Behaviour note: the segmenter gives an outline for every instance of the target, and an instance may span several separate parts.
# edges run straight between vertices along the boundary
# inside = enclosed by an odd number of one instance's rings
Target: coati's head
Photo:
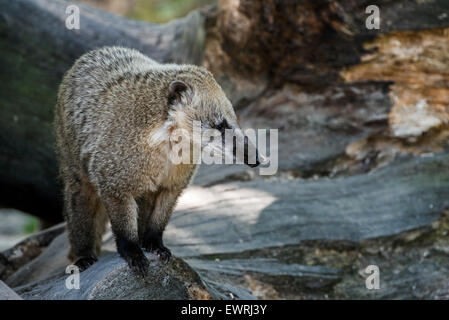
[[[215,80],[212,74],[204,68],[193,66],[182,66],[176,76],[169,84],[168,89],[167,102],[169,106],[169,115],[176,124],[176,127],[192,132],[195,123],[201,125],[201,133],[203,137],[201,144],[201,148],[207,148],[216,154],[236,160],[240,163],[244,163],[251,167],[256,167],[266,161],[265,156],[260,155],[255,145],[248,138],[244,133],[238,124],[236,115],[232,105],[219,85]],[[214,139],[208,141],[204,141],[204,134],[206,130],[208,133],[213,132]]]

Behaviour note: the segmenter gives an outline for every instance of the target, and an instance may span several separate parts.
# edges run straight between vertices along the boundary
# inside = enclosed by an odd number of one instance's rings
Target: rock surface
[[[2,281],[0,281],[0,300],[22,300],[22,298],[15,292],[10,288]]]
[[[124,260],[120,258],[116,252],[104,250],[98,262],[80,274],[79,283],[79,289],[67,289],[66,282],[74,283],[71,277],[72,273],[67,268],[70,264],[67,255],[69,247],[67,234],[63,233],[57,236],[54,239],[48,247],[43,250],[41,254],[24,265],[7,278],[6,282],[10,286],[25,299],[42,299],[46,300],[61,299],[127,299],[131,300],[150,299],[211,299],[211,296],[198,275],[191,267],[182,260],[175,257],[168,263],[161,262],[154,254],[146,253],[150,262],[150,272],[145,279],[137,277],[131,272]]]
[[[175,258],[167,264],[160,261],[158,257],[151,254],[147,254],[150,264],[149,274],[144,279],[136,277],[130,270],[127,265],[116,253],[105,252],[100,261],[80,274],[79,289],[67,287],[67,282],[73,284],[71,274],[62,272],[50,278],[35,282],[15,289],[24,299],[35,300],[63,299],[74,300],[113,300],[117,299],[126,300],[169,299],[173,300],[198,299],[211,299],[210,295],[195,272],[181,259]]]
[[[281,245],[297,244],[301,241],[317,239],[359,241],[364,239],[387,236],[428,225],[439,218],[443,209],[449,206],[449,154],[444,154],[430,158],[403,159],[390,166],[378,170],[367,175],[357,175],[343,178],[312,180],[259,180],[215,185],[209,188],[192,187],[186,192],[181,200],[166,232],[167,242],[177,255],[186,256],[237,252]]]
[[[65,232],[60,235],[37,257],[20,268],[5,281],[25,299],[42,298],[55,299],[150,298],[174,298],[163,285],[165,276],[170,277],[177,298],[209,297],[227,299],[284,298],[306,299],[379,298],[449,298],[447,275],[449,271],[448,213],[444,210],[449,206],[449,153],[444,153],[430,157],[411,157],[399,159],[392,164],[369,173],[336,178],[304,179],[282,176],[216,184],[210,187],[192,186],[183,194],[165,234],[165,241],[177,258],[167,266],[152,259],[152,282],[144,284],[131,277],[125,264],[116,254],[111,233],[105,235],[104,246],[105,253],[94,266],[81,275],[84,288],[72,292],[65,289],[68,244]],[[366,289],[364,269],[370,265],[377,265],[381,273],[381,289],[373,291]],[[195,283],[194,295],[186,288]],[[185,260],[195,271],[191,270],[181,259]],[[183,272],[179,271],[178,265],[184,266]]]
[[[285,180],[281,177],[215,185],[209,188],[193,187],[186,192],[166,233],[167,243],[177,255],[184,258],[222,298],[301,298],[340,299],[417,298],[438,299],[449,298],[448,291],[449,254],[448,217],[444,210],[449,206],[449,153],[427,157],[410,157],[400,158],[392,164],[368,173],[331,179],[325,178],[305,180],[290,177]],[[365,267],[377,264],[381,273],[381,286],[379,290],[368,290],[365,285]]]
[[[150,261],[150,272],[145,279],[137,277],[131,272],[124,260],[120,258],[116,252],[104,251],[98,262],[83,272],[79,274],[79,289],[73,288],[70,284],[74,284],[71,270],[66,268],[71,264],[67,258],[68,246],[67,234],[63,233],[55,238],[49,246],[37,257],[26,264],[7,279],[7,283],[25,299],[42,299],[46,300],[61,299],[127,299],[131,300],[152,299],[210,299],[211,296],[195,271],[190,268],[185,262],[178,258],[174,258],[168,263],[163,263],[155,256],[148,252],[147,256]],[[68,281],[69,287],[65,286]]]

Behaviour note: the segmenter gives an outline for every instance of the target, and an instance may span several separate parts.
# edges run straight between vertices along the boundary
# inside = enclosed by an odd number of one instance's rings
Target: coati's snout
[[[253,168],[267,162],[267,160],[264,156],[260,154],[257,147],[248,137],[243,131],[237,124],[229,125],[228,120],[223,120],[216,128],[221,132],[223,145],[222,149],[227,156],[232,155],[233,161],[236,161],[238,163],[243,163]]]

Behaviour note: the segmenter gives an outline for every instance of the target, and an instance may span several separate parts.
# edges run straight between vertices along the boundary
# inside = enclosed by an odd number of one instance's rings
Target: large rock
[[[36,258],[30,261],[7,279],[8,285],[12,287],[25,299],[138,299],[210,299],[211,297],[196,272],[189,267],[184,261],[178,258],[174,258],[168,263],[161,262],[155,255],[147,253],[147,257],[150,261],[150,271],[145,279],[140,278],[133,274],[125,262],[116,252],[104,251],[98,262],[80,274],[80,289],[68,289],[66,282],[71,275],[71,271],[66,269],[70,264],[67,255],[69,246],[67,234],[63,233],[55,238],[49,246]]]
[[[212,297],[227,299],[282,298],[309,299],[370,298],[449,298],[447,275],[449,271],[449,258],[448,215],[444,210],[449,207],[449,153],[434,156],[405,158],[370,173],[331,179],[307,180],[286,176],[216,184],[210,187],[191,186],[183,194],[165,234],[165,240],[175,256],[185,261],[192,269],[176,257],[172,265],[164,265],[152,259],[152,283],[142,283],[129,275],[125,264],[115,252],[115,245],[110,233],[106,235],[103,248],[105,253],[94,266],[81,275],[86,286],[75,292],[64,290],[66,259],[68,245],[65,233],[56,237],[48,248],[9,277],[5,282],[26,299],[41,298],[81,299],[92,298],[171,298],[164,286],[164,277],[171,277],[178,298],[209,297],[196,274],[196,271]],[[381,286],[379,290],[368,290],[365,285],[365,267],[377,264],[381,273]],[[188,289],[192,282],[197,289],[193,295]],[[180,273],[179,265],[186,266]]]
[[[447,275],[449,271],[449,256],[448,217],[444,210],[449,207],[449,153],[431,156],[400,158],[392,164],[369,173],[331,179],[325,178],[305,180],[292,177],[280,177],[214,185],[208,188],[192,187],[184,195],[166,232],[167,243],[177,255],[184,258],[222,298],[328,298],[419,298],[438,299],[449,298]],[[365,267],[376,264],[381,272],[381,289],[369,291],[365,285]]]
[[[388,236],[429,225],[440,217],[443,210],[449,206],[449,154],[443,154],[438,156],[406,159],[401,159],[392,165],[367,174],[331,179],[323,178],[318,180],[286,179],[278,178],[220,184],[208,188],[200,187],[191,187],[185,192],[166,232],[167,243],[178,256],[194,256],[210,254],[238,252],[283,245],[296,244],[302,241],[317,239],[354,241],[358,242],[365,239]]]
[[[139,278],[132,272],[124,261],[116,253],[106,252],[97,263],[80,274],[80,288],[78,289],[67,286],[67,281],[71,282],[70,275],[62,272],[51,278],[36,282],[15,289],[25,299],[86,299],[105,300],[118,299],[131,300],[164,299],[210,299],[211,297],[198,276],[182,259],[174,258],[167,264],[161,262],[159,258],[151,254],[147,254],[150,264],[150,270],[146,278]]]

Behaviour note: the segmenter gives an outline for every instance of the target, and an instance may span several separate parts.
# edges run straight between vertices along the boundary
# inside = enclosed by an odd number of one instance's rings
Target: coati
[[[197,164],[172,164],[168,159],[167,151],[170,143],[170,132],[176,128],[192,129],[192,121],[200,121],[202,128],[216,128],[224,135],[225,129],[231,129],[242,135],[232,105],[210,72],[204,68],[192,65],[160,64],[135,50],[121,47],[106,47],[83,54],[65,75],[59,89],[55,113],[56,149],[63,183],[64,211],[71,246],[69,257],[83,271],[95,262],[100,253],[102,236],[109,218],[119,254],[137,274],[144,275],[148,268],[148,261],[141,248],[159,255],[161,259],[168,260],[171,255],[170,250],[164,246],[162,235],[181,192],[188,185],[196,170]],[[245,152],[245,163],[255,167],[260,164],[259,158],[251,165]],[[245,138],[245,147],[251,143]]]

